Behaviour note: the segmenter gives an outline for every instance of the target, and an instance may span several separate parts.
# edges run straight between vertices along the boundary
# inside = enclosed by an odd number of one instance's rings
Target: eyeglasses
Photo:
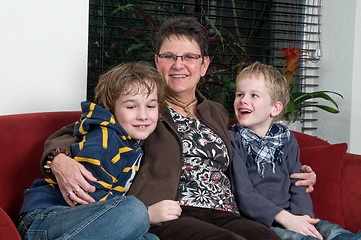
[[[180,56],[172,55],[174,54],[170,54],[166,53],[168,54],[158,54],[159,60],[163,62],[169,63],[173,63],[173,62],[177,61],[177,58],[180,57],[183,62],[191,64],[196,62],[198,59],[202,57],[201,55],[197,54],[187,54]]]

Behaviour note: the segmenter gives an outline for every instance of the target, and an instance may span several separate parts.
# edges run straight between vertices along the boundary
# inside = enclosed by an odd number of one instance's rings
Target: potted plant
[[[305,56],[307,52],[291,47],[284,47],[286,48],[276,49],[282,53],[283,53],[286,62],[285,64],[280,60],[279,60],[283,67],[284,73],[290,87],[290,99],[283,116],[283,119],[294,122],[299,119],[302,110],[306,108],[315,107],[323,110],[330,113],[335,114],[340,113],[338,106],[336,102],[329,94],[334,94],[339,96],[342,98],[344,97],[340,94],[333,91],[326,91],[304,92],[298,92],[294,90],[295,83],[292,82],[294,76],[296,72],[299,68],[301,62],[302,62],[301,58]],[[323,99],[330,103],[330,105],[325,105],[306,102],[312,99]]]

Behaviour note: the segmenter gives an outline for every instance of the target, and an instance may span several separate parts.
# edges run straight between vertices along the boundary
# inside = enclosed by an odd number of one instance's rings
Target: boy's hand
[[[307,186],[306,192],[309,193],[313,192],[314,191],[314,187],[313,187],[316,183],[316,174],[312,169],[311,167],[307,165],[303,165],[302,168],[303,173],[296,173],[291,175],[290,177],[296,179],[300,179],[302,180],[298,180],[295,184],[297,186]]]
[[[319,239],[323,239],[322,235],[321,235],[313,225],[319,222],[319,219],[315,219],[310,217],[307,215],[300,216],[296,215],[294,215],[284,210],[281,211],[281,212],[276,215],[275,220],[287,229],[306,235],[312,236]]]
[[[95,192],[95,187],[89,184],[87,180],[92,181],[96,181],[92,174],[87,170],[86,170],[84,166],[73,159],[69,157],[64,154],[58,154],[54,159],[51,165],[51,169],[53,173],[56,178],[58,185],[64,199],[70,206],[74,206],[73,200],[74,201],[80,204],[85,204],[90,203],[95,201],[87,192]]]
[[[158,202],[148,207],[148,212],[151,224],[157,224],[159,223],[177,219],[181,214],[182,210],[177,201],[169,200],[165,200]]]

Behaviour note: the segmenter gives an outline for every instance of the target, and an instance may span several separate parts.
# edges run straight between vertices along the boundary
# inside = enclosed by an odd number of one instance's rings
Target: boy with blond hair
[[[294,136],[286,126],[280,124],[274,121],[281,115],[289,100],[289,87],[284,76],[274,67],[256,62],[241,71],[237,77],[236,84],[237,88],[234,103],[234,109],[238,122],[230,132],[233,150],[233,168],[232,185],[239,210],[251,218],[270,227],[283,239],[291,239],[295,240],[304,239],[357,239],[361,237],[343,229],[338,225],[314,218],[312,202],[304,187],[295,186],[295,180],[290,178],[291,173],[301,173],[301,164],[299,160],[299,147]]]

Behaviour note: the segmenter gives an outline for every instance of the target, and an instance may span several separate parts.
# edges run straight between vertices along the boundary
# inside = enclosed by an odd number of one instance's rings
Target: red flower
[[[288,82],[288,84],[290,84],[295,73],[298,68],[301,61],[300,58],[308,55],[302,55],[302,53],[306,53],[306,51],[302,51],[298,49],[291,47],[284,47],[286,48],[282,48],[276,49],[279,51],[283,53],[286,60],[286,65],[281,61],[279,60],[283,67],[284,68],[285,76]]]

